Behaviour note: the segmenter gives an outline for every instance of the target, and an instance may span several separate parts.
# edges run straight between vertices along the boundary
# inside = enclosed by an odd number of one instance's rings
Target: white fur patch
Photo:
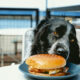
[[[26,37],[25,42],[25,53],[24,51],[25,55],[24,54],[25,58],[26,60],[31,54],[31,50],[32,42],[34,38],[34,34],[33,30],[29,30],[31,31],[27,31],[25,37]]]
[[[51,47],[48,52],[50,54],[56,53],[54,51],[56,47],[57,44],[59,43],[64,45],[66,51],[67,49],[69,52],[68,53],[70,53],[69,49],[69,36],[71,29],[71,25],[70,27],[69,23],[67,23],[67,30],[63,37],[57,40]],[[69,58],[69,54],[68,55]]]

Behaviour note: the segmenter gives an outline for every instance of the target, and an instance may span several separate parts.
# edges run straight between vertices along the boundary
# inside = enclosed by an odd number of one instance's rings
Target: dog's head
[[[32,54],[45,53],[54,54],[52,53],[58,54],[66,58],[66,60],[69,56],[71,52],[70,48],[71,50],[71,45],[75,43],[76,42],[77,42],[75,29],[73,25],[69,23],[69,22],[62,19],[48,19],[50,20],[45,21],[47,20],[43,20],[38,26],[35,30],[34,33],[36,34],[34,34],[35,36],[34,41],[32,47]]]

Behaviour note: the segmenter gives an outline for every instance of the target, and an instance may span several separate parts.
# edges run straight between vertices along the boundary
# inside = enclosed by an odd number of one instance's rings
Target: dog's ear
[[[39,53],[47,53],[47,46],[46,45],[48,44],[47,37],[48,31],[47,33],[48,29],[48,25],[49,27],[48,22],[49,21],[43,20],[42,20],[39,25],[35,28],[34,33],[34,40],[32,45],[31,54],[32,55]],[[44,48],[45,45],[45,50]]]
[[[34,31],[34,35],[37,34],[37,33],[42,26],[43,28],[43,26],[46,22],[45,18],[44,20],[41,21],[37,26]]]
[[[72,30],[71,28],[71,31],[69,35],[69,41],[70,47],[69,45],[70,51],[70,55],[68,60],[71,62],[76,63],[74,64],[79,64],[80,62],[79,53],[79,49],[78,42],[76,37],[76,33],[75,28],[71,23]]]

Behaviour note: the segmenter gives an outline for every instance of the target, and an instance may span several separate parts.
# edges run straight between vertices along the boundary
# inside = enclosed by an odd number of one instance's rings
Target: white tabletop
[[[24,75],[19,69],[19,65],[10,65],[12,66],[0,67],[0,80],[38,80],[36,79],[32,79]],[[65,80],[80,80],[80,75],[78,75],[72,78],[68,79]]]
[[[0,67],[0,80],[28,80],[24,75],[19,69],[19,67],[18,69],[19,65],[10,65],[12,66]]]

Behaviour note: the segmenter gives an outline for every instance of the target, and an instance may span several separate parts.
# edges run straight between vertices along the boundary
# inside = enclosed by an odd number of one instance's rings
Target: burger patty
[[[66,72],[62,72],[54,74],[47,74],[43,73],[31,72],[29,70],[30,73],[34,75],[45,76],[60,76],[69,75],[71,73]]]
[[[54,74],[64,72],[64,73],[68,71],[69,68],[67,67],[54,69],[40,69],[34,68],[31,66],[29,66],[29,72],[41,73],[48,74]]]

